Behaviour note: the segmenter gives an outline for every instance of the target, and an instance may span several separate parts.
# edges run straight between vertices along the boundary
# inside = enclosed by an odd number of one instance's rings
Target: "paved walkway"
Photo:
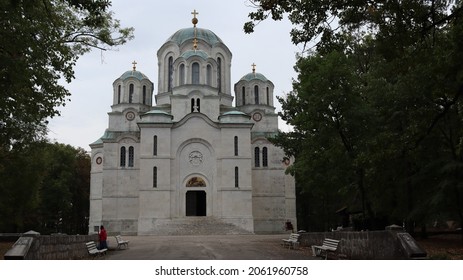
[[[214,235],[192,236],[123,236],[123,239],[130,241],[128,249],[116,250],[116,242],[115,237],[108,237],[109,245],[109,250],[104,259],[111,260],[296,260],[313,259],[310,248],[302,247],[294,250],[281,247],[281,238],[288,238],[288,233],[284,235]]]

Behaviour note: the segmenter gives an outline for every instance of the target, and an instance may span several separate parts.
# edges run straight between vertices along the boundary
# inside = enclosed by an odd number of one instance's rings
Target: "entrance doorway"
[[[186,194],[186,216],[206,216],[206,192],[204,191],[187,191]]]

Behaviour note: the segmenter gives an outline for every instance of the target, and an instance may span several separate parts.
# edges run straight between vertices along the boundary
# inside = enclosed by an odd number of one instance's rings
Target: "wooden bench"
[[[86,244],[88,251],[88,253],[92,256],[98,256],[106,254],[107,248],[99,250],[97,247],[95,242],[93,241],[89,241],[91,242],[87,242]]]
[[[312,245],[312,248],[313,256],[318,256],[323,257],[323,253],[326,260],[328,257],[328,253],[330,252],[334,252],[337,250],[340,240],[330,239],[326,238],[321,246],[316,245]]]
[[[282,239],[282,245],[285,247],[296,249],[299,244],[299,237],[300,235],[296,233],[291,233],[288,239]]]
[[[117,243],[117,249],[121,249],[122,245],[123,246],[126,248],[128,248],[129,241],[127,240],[123,240],[121,235],[116,235],[118,236],[115,236]]]

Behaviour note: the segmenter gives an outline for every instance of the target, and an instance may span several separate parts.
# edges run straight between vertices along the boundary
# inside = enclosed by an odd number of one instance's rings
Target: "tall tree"
[[[90,157],[83,149],[57,143],[52,144],[47,142],[35,142],[29,144],[21,149],[15,149],[10,152],[9,162],[0,172],[0,220],[0,231],[7,232],[22,232],[33,229],[42,233],[60,232],[84,234],[87,232],[87,219],[89,214],[90,164]]]
[[[124,43],[133,37],[133,28],[121,28],[119,21],[113,18],[113,14],[109,11],[110,1],[104,0],[0,0],[0,68],[0,142],[0,149],[9,150],[13,147],[36,140],[44,136],[47,118],[59,115],[58,106],[64,106],[69,99],[70,92],[58,81],[62,78],[69,83],[74,77],[73,67],[80,56],[93,48],[105,50]]]
[[[293,132],[281,135],[274,141],[288,151],[297,151],[295,170],[301,169],[311,180],[303,180],[307,188],[319,186],[323,191],[330,187],[335,192],[341,193],[355,185],[362,202],[362,212],[374,219],[386,214],[390,222],[426,223],[433,213],[442,213],[462,219],[463,206],[461,172],[463,135],[461,130],[463,83],[461,60],[463,53],[462,39],[463,9],[461,1],[335,1],[255,0],[256,11],[249,14],[251,21],[245,24],[245,32],[251,32],[258,22],[269,17],[279,21],[286,13],[294,26],[291,33],[294,44],[315,43],[315,48],[304,53],[297,65],[299,76],[292,93],[280,101],[283,105],[282,118],[295,127]],[[351,76],[339,71],[347,66],[352,72]],[[337,145],[343,148],[342,153],[332,153]],[[336,67],[329,67],[337,56]],[[338,84],[325,83],[331,79]],[[344,201],[350,200],[349,196],[343,196]],[[326,180],[316,180],[317,175]],[[341,100],[353,100],[342,104]],[[342,80],[346,86],[339,87]],[[335,100],[334,105],[326,103]]]

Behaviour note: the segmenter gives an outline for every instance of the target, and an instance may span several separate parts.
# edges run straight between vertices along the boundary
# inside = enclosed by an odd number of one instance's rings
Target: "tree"
[[[361,197],[363,213],[372,221],[385,216],[389,222],[400,222],[425,224],[437,214],[459,217],[462,224],[463,191],[461,173],[463,134],[461,130],[462,115],[463,71],[461,64],[463,49],[461,38],[463,25],[463,9],[461,1],[320,1],[263,0],[251,1],[258,10],[249,14],[251,21],[245,24],[245,32],[251,32],[258,22],[269,17],[279,21],[286,13],[295,27],[291,32],[293,44],[315,43],[315,49],[304,52],[296,66],[299,76],[294,85],[294,91],[281,101],[283,106],[282,118],[294,127],[294,132],[281,134],[273,141],[287,151],[296,151],[295,172],[303,172],[305,188],[319,196],[314,188],[327,192],[350,195],[337,196],[337,201],[352,202],[352,193]]]
[[[0,92],[0,149],[9,150],[17,146],[43,138],[46,130],[47,118],[59,115],[58,106],[64,106],[69,99],[70,92],[63,86],[58,81],[62,78],[69,83],[74,77],[73,67],[79,57],[93,48],[104,50],[123,44],[133,37],[133,28],[122,28],[109,10],[110,2],[106,0],[25,0],[18,1],[7,0],[0,0],[0,38]]]
[[[39,208],[40,214],[40,226],[44,232],[86,233],[88,231],[86,218],[89,214],[90,158],[86,152],[80,148],[76,149],[71,146],[57,143],[53,144],[44,144],[43,155],[45,163],[44,169],[44,176],[39,190],[40,204]]]
[[[90,176],[90,157],[83,149],[57,143],[52,144],[44,141],[31,143],[21,149],[16,149],[9,152],[9,161],[5,168],[0,170],[0,190],[2,194],[0,198],[0,231],[7,232],[22,232],[33,229],[44,234],[55,232],[62,232],[83,234],[87,233],[88,227]]]
[[[31,229],[31,225],[37,224],[38,214],[38,210],[40,203],[39,191],[41,186],[41,182],[44,176],[44,169],[45,163],[42,156],[43,152],[40,148],[34,148],[42,145],[38,143],[34,143],[29,146],[30,148],[11,151],[1,157],[8,163],[0,167],[0,232],[22,232]]]

